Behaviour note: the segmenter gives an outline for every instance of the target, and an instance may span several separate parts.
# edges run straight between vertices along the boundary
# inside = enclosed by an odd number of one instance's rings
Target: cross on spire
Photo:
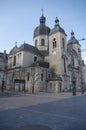
[[[41,12],[42,10],[42,17],[44,15],[44,11],[42,7]]]

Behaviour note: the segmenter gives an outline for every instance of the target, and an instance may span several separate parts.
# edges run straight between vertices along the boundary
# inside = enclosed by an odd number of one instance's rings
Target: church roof
[[[28,67],[35,67],[39,66],[45,68],[49,68],[49,63],[47,62],[42,61],[39,61],[35,62]]]
[[[43,56],[43,54],[35,47],[29,44],[25,43],[23,44],[19,47],[20,52],[21,51],[28,51],[37,55]]]
[[[39,35],[49,35],[50,32],[50,28],[45,25],[46,19],[42,13],[42,16],[40,18],[40,25],[39,26],[35,28],[33,37],[35,37]]]
[[[35,37],[39,35],[49,35],[50,31],[50,28],[45,25],[40,25],[37,27],[36,28],[34,31],[34,36],[32,37]]]
[[[71,44],[77,44],[81,46],[79,43],[79,41],[75,38],[73,30],[71,33],[71,37],[68,41],[68,45]]]
[[[40,52],[42,51],[39,50],[35,47],[29,44],[25,43],[23,44],[19,47],[15,46],[10,52],[9,55],[12,54],[16,53],[20,51],[27,51],[32,53],[36,55],[38,55],[44,57],[44,54]]]
[[[59,24],[59,20],[57,18],[56,16],[55,25],[53,29],[51,29],[50,34],[51,35],[57,32],[60,32],[66,35],[66,34],[63,28],[61,28]]]
[[[0,52],[0,58],[3,59],[4,59],[4,53]],[[6,59],[8,59],[8,54],[6,54]]]

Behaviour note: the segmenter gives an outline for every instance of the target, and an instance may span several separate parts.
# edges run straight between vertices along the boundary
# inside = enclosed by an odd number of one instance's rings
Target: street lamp
[[[86,39],[84,38],[80,39],[77,41],[82,41]]]

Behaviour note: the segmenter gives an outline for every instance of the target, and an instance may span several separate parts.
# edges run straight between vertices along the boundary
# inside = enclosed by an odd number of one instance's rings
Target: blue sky
[[[82,38],[86,38],[86,0],[0,0],[0,52],[2,52],[6,49],[8,54],[15,45],[16,40],[18,45],[19,46],[25,42],[26,42],[33,45],[33,32],[35,28],[35,27],[39,25],[39,19],[41,15],[41,11],[42,7],[44,11],[44,15],[46,18],[46,25],[53,29],[54,25],[54,21],[57,15],[57,18],[58,16],[60,22],[60,26],[64,29],[67,35],[67,41],[70,37],[70,33],[72,29],[75,33],[75,36],[78,40]],[[82,45],[82,49],[85,49],[86,47],[86,40],[82,41],[79,43]],[[86,58],[86,51],[83,51],[82,54],[86,64],[85,56]]]

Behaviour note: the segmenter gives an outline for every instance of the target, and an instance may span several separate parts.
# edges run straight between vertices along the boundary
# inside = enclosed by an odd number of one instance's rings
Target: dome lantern
[[[55,22],[55,26],[56,28],[59,24],[59,20],[56,16]]]
[[[40,24],[45,24],[46,20],[46,17],[45,19],[43,12],[43,8],[42,10],[42,16],[40,18]]]

